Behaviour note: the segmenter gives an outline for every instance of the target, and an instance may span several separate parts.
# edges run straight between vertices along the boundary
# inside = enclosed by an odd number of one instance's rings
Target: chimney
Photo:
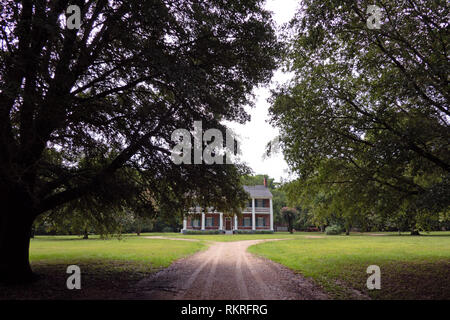
[[[267,181],[265,176],[264,178],[264,187],[268,188],[267,187]]]

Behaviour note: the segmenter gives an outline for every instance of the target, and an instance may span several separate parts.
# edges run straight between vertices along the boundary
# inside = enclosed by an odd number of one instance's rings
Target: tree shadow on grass
[[[140,280],[148,276],[152,272],[143,272],[140,266],[129,263],[109,261],[93,262],[77,264],[81,270],[81,290],[69,290],[66,285],[66,281],[71,274],[66,273],[68,264],[56,264],[36,263],[32,265],[34,272],[39,276],[37,280],[30,284],[26,284],[7,286],[0,284],[0,300],[99,300],[116,300],[125,299],[134,293],[136,285]]]

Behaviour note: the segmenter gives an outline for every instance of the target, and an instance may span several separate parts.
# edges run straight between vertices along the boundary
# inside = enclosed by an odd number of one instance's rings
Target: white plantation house
[[[273,231],[273,211],[272,194],[268,188],[264,185],[257,185],[255,186],[244,186],[244,190],[249,194],[249,200],[246,207],[243,210],[241,216],[226,217],[222,212],[214,211],[212,207],[206,209],[199,207],[192,208],[184,219],[182,232],[194,230],[204,231],[211,230],[216,230],[223,231],[227,233],[231,233],[235,230],[244,230],[249,232],[256,231]]]

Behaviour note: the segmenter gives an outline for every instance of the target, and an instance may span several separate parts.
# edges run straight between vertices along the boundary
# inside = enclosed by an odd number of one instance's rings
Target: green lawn
[[[323,287],[333,298],[344,299],[358,297],[358,291],[375,299],[450,299],[450,232],[439,232],[414,236],[392,234],[381,236],[372,236],[359,234],[348,236],[328,236],[316,239],[300,238],[284,241],[268,242],[250,247],[248,251],[270,259],[312,278]],[[381,270],[381,290],[367,290],[366,285],[367,275],[366,268],[370,265],[378,265]]]
[[[88,263],[105,264],[106,266],[123,265],[128,264],[134,268],[139,266],[140,270],[147,272],[151,272],[167,267],[175,260],[194,253],[206,247],[202,242],[172,241],[153,239],[147,239],[135,236],[126,236],[121,239],[114,238],[108,239],[101,239],[98,237],[91,237],[87,241],[75,236],[38,236],[32,240],[30,247],[30,256],[31,264],[84,264]]]
[[[168,266],[175,260],[206,248],[209,241],[234,241],[260,239],[287,239],[282,241],[267,242],[249,247],[249,251],[270,259],[312,278],[328,292],[332,298],[345,299],[369,296],[375,299],[450,299],[450,232],[436,232],[419,236],[399,235],[395,233],[383,233],[386,235],[353,234],[349,236],[327,236],[322,233],[294,233],[219,235],[184,235],[177,233],[159,233],[143,234],[139,237],[132,235],[124,235],[122,239],[102,239],[92,235],[88,241],[76,236],[38,236],[31,241],[30,257],[33,270],[43,277],[30,287],[0,288],[0,298],[37,299],[98,299],[121,298],[134,289],[137,282],[152,273]],[[72,291],[65,288],[67,266],[73,264],[80,266],[82,273],[83,290]],[[366,287],[367,274],[365,269],[370,265],[378,265],[381,269],[381,290],[368,291]],[[199,239],[195,242],[144,238],[147,236],[164,236],[174,238]]]
[[[203,242],[174,241],[149,239],[133,236],[124,236],[122,240],[115,238],[105,240],[95,236],[90,236],[91,239],[84,240],[76,236],[39,236],[31,240],[30,251],[30,258],[33,271],[40,276],[39,280],[30,285],[8,286],[7,287],[0,285],[0,299],[123,299],[129,295],[133,296],[138,290],[136,285],[140,280],[161,269],[167,267],[175,260],[192,254],[207,247]],[[78,265],[81,270],[81,278],[82,290],[67,290],[66,281],[69,276],[66,272],[68,265]]]

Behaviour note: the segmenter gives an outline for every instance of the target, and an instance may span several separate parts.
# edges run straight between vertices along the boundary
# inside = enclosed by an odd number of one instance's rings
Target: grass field
[[[124,236],[120,241],[116,238],[106,239],[91,236],[87,241],[75,236],[38,236],[30,243],[30,260],[33,271],[41,278],[30,286],[0,287],[0,299],[113,299],[120,298],[133,291],[133,287],[138,281],[152,273],[167,267],[175,260],[194,253],[207,247],[203,242],[176,241],[149,239],[133,236]],[[66,290],[66,280],[69,275],[66,272],[68,265],[79,265],[82,275],[82,290]]]
[[[110,266],[124,264],[132,264],[134,271],[138,265],[143,272],[152,272],[167,267],[175,260],[194,253],[206,246],[200,242],[172,241],[153,239],[147,239],[135,236],[126,236],[119,240],[115,238],[107,239],[101,239],[98,237],[91,237],[88,241],[75,236],[39,236],[31,240],[30,251],[30,259],[32,264],[83,264],[90,263],[103,264]]]
[[[414,236],[392,234],[381,236],[358,235],[344,236],[327,236],[323,238],[307,238],[273,242],[268,242],[250,247],[249,251],[277,262],[314,279],[318,283],[335,299],[364,298],[369,296],[373,299],[450,299],[450,232],[441,232]],[[366,286],[367,276],[366,270],[369,265],[378,265],[381,270],[381,290],[368,290]]]
[[[0,299],[82,299],[86,298],[111,299],[120,298],[133,291],[134,286],[138,281],[152,273],[168,266],[175,260],[206,248],[209,241],[236,241],[258,239],[287,239],[283,241],[267,242],[249,247],[249,251],[284,265],[313,279],[333,298],[340,299],[370,298],[377,299],[450,299],[450,232],[438,232],[417,236],[401,235],[397,233],[371,234],[353,234],[349,236],[327,236],[321,233],[294,233],[219,235],[183,235],[176,233],[161,233],[143,234],[139,237],[132,235],[124,235],[121,241],[115,238],[105,240],[92,235],[88,241],[76,236],[39,236],[31,240],[30,257],[33,270],[41,276],[41,280],[28,287],[0,288]],[[65,284],[68,275],[66,273],[67,266],[73,264],[80,266],[82,273],[82,282],[83,290],[67,290]],[[368,291],[366,287],[367,274],[365,269],[370,265],[378,265],[381,269],[381,290]],[[162,236],[176,238],[196,239],[201,241],[177,241],[161,239],[149,239],[145,236]]]

